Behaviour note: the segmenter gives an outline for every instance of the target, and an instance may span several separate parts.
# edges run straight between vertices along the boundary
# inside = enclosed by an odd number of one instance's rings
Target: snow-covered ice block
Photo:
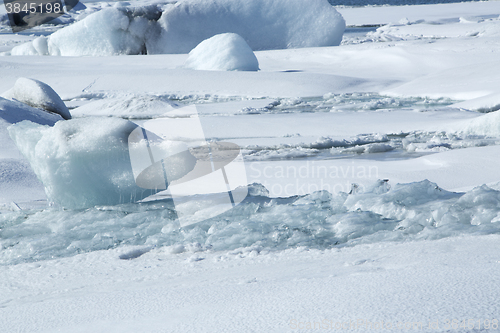
[[[341,15],[325,0],[312,0],[308,1],[296,0],[254,0],[250,1],[238,0],[186,0],[179,2],[164,13],[159,21],[163,30],[155,49],[149,50],[153,53],[187,53],[204,40],[218,34],[231,32],[241,35],[253,50],[263,50],[308,47],[335,46],[340,44],[345,27],[345,22]]]
[[[136,54],[145,53],[150,35],[154,35],[157,27],[156,21],[160,14],[156,6],[149,6],[129,9],[121,7],[115,8],[108,8],[90,15],[81,21],[57,31],[50,36],[48,46],[49,51],[51,55],[74,56],[98,56],[128,54]]]
[[[21,102],[30,106],[43,109],[60,115],[65,119],[71,119],[71,115],[68,109],[57,93],[48,85],[40,81],[27,78],[20,78],[16,80],[14,87],[2,94],[2,97]]]
[[[199,70],[221,70],[230,71],[234,70],[241,71],[259,71],[259,63],[254,53],[243,38],[237,34],[233,33],[225,33],[216,35],[202,42],[191,51],[188,58],[185,63],[184,67]]]
[[[156,192],[142,189],[137,186],[133,177],[127,143],[129,134],[138,126],[124,119],[92,117],[94,118],[74,119],[57,123],[52,127],[39,125],[28,121],[24,121],[9,127],[9,133],[19,149],[29,161],[35,173],[44,185],[46,194],[49,200],[58,204],[63,207],[76,209],[89,207],[97,205],[112,205],[120,203],[135,202]]]

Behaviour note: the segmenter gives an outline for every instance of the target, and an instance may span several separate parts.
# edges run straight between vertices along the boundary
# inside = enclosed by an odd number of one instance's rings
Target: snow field
[[[0,91],[11,89],[19,77],[33,77],[54,87],[77,120],[63,121],[58,116],[41,127],[34,115],[50,115],[21,103],[0,99],[2,146],[0,164],[0,313],[1,332],[114,332],[297,332],[299,326],[363,321],[356,331],[374,332],[368,323],[421,323],[423,332],[471,332],[468,328],[451,329],[446,321],[482,323],[474,331],[496,332],[483,324],[498,318],[498,227],[500,218],[498,112],[478,113],[498,109],[498,50],[497,34],[500,1],[444,5],[358,8],[340,8],[348,24],[390,24],[367,36],[347,36],[340,47],[256,51],[260,72],[182,70],[189,51],[209,35],[193,43],[184,54],[110,57],[0,57]],[[180,228],[170,199],[159,192],[153,200],[137,204],[101,202],[100,194],[123,203],[131,198],[123,141],[131,123],[118,117],[148,119],[163,116],[177,106],[200,102],[200,119],[208,138],[218,141],[235,140],[246,154],[249,180],[260,184],[250,186],[250,197],[232,211],[187,228]],[[147,49],[144,19],[131,29],[136,16],[124,2],[113,11],[116,22],[99,22],[101,31],[83,30],[119,42],[104,45],[106,52],[128,53],[119,40],[132,38]],[[25,118],[32,120],[9,128],[40,174],[51,174],[44,182],[59,198],[80,201],[85,194],[95,206],[77,209],[49,208],[41,184],[8,135],[6,128]],[[185,206],[202,216],[212,216],[215,195],[187,199]],[[1,51],[8,51],[17,42],[38,36],[1,36]],[[183,6],[161,4],[162,11],[181,18]],[[84,16],[110,6],[105,3],[89,3]],[[210,2],[194,17],[202,18],[221,2]],[[45,40],[41,37],[29,52],[45,53]],[[220,15],[238,14],[238,7]],[[102,194],[88,189],[102,185]],[[151,27],[159,24],[143,15]],[[133,2],[134,7],[144,7],[145,2]],[[35,33],[49,33],[46,26]],[[72,179],[75,172],[83,181]],[[212,24],[219,28],[224,20]]]

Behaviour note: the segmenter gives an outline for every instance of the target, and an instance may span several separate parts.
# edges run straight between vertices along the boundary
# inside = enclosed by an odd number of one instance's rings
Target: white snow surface
[[[155,249],[149,252],[143,247],[133,247],[82,254],[74,257],[9,266],[0,271],[1,311],[4,318],[0,323],[1,331],[42,332],[201,332],[300,332],[299,327],[325,325],[323,330],[338,331],[334,328],[353,324],[355,332],[376,332],[381,325],[390,324],[397,329],[384,329],[388,332],[407,331],[396,327],[416,327],[408,331],[433,332],[471,332],[459,326],[464,321],[477,331],[498,332],[491,320],[498,317],[498,309],[500,265],[498,258],[500,239],[498,235],[449,238],[440,240],[397,243],[381,243],[326,250],[299,248],[276,252],[268,252],[257,247],[220,252],[200,253],[189,252],[178,254],[179,249],[174,246]],[[136,256],[146,252],[138,259],[120,261],[119,256]]]
[[[22,77],[17,80],[12,88],[1,95],[2,97],[21,102],[33,107],[37,107],[45,110],[51,112],[61,115],[62,118],[67,119],[71,119],[71,115],[68,109],[57,93],[48,85],[40,81]]]
[[[217,34],[209,39],[203,41],[190,51],[185,63],[184,67],[197,70],[216,70],[231,71],[235,70],[240,71],[259,71],[259,66],[258,61],[254,53],[242,37],[233,33]]]

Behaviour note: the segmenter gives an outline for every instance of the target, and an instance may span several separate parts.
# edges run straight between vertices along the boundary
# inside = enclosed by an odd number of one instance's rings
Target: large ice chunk
[[[253,50],[260,50],[328,46],[335,46],[340,44],[345,27],[345,22],[342,16],[325,0],[251,0],[185,0],[179,2],[164,13],[159,21],[163,29],[161,37],[155,49],[149,50],[153,53],[187,53],[204,40],[218,34],[231,32],[241,35]]]
[[[31,169],[27,161],[23,159],[19,151],[10,137],[7,128],[13,124],[25,120],[29,120],[36,123],[52,126],[58,121],[62,120],[60,115],[49,113],[39,109],[31,107],[18,101],[13,101],[0,97],[0,202],[0,211],[3,203],[22,202],[33,200],[44,199],[44,194],[43,187]]]
[[[2,147],[0,151],[0,160],[3,158],[19,158],[19,152],[10,138],[8,134],[7,128],[11,125],[25,120],[29,120],[35,123],[52,126],[58,121],[63,119],[58,115],[49,113],[26,105],[17,101],[13,101],[0,97],[0,146]]]
[[[14,87],[2,94],[2,97],[21,102],[30,106],[43,109],[47,111],[59,114],[65,119],[71,119],[71,115],[68,109],[57,93],[48,85],[40,81],[27,78],[19,78],[15,83]]]
[[[39,125],[28,121],[24,121],[9,127],[9,133],[19,149],[28,159],[35,173],[44,185],[46,194],[49,200],[67,208],[83,208],[99,205],[111,205],[139,200],[156,192],[142,189],[137,186],[133,177],[127,143],[129,134],[137,127],[132,122],[121,119],[96,117],[92,118],[74,119],[57,123],[52,127]]]
[[[214,36],[202,42],[191,51],[188,58],[185,63],[185,67],[198,70],[222,70],[229,71],[233,70],[242,71],[259,71],[259,63],[254,53],[242,37],[233,33],[226,33]]]
[[[48,46],[49,53],[52,55],[75,56],[97,56],[127,54],[137,54],[146,53],[146,49],[150,35],[154,35],[157,27],[156,22],[160,15],[156,6],[149,6],[129,9],[120,7],[118,8],[108,8],[93,14],[78,22],[62,29],[52,34],[49,39]]]

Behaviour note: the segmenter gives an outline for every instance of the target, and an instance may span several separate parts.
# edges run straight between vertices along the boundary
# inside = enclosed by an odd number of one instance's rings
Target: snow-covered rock
[[[204,40],[218,34],[230,32],[238,34],[244,38],[253,50],[263,50],[308,47],[335,46],[340,44],[345,27],[345,22],[341,15],[325,0],[254,0],[250,1],[240,0],[187,0],[179,2],[164,13],[159,21],[163,29],[161,37],[152,53],[187,53]]]
[[[242,37],[233,33],[225,33],[216,35],[202,42],[191,51],[188,58],[185,63],[184,67],[199,70],[224,70],[229,71],[233,70],[242,71],[259,71],[259,63],[254,53]]]
[[[75,119],[57,123],[52,127],[39,125],[25,120],[9,127],[9,133],[19,149],[28,160],[35,173],[44,185],[46,194],[49,200],[67,208],[79,209],[99,205],[112,205],[120,203],[133,202],[151,195],[153,191],[141,189],[135,184],[128,151],[128,136],[137,125],[122,119],[91,117],[93,118]]]
[[[43,109],[47,111],[59,114],[65,119],[71,119],[71,115],[68,109],[57,93],[48,85],[40,81],[27,78],[20,78],[16,80],[14,87],[2,94],[2,97],[21,102],[30,106]]]

